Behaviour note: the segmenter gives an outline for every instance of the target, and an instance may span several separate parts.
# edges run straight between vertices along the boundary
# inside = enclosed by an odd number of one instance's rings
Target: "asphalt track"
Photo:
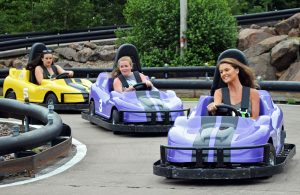
[[[29,194],[33,195],[38,194],[49,195],[60,194],[69,195],[83,194],[90,195],[94,194],[121,195],[131,195],[140,194],[147,195],[170,194],[174,195],[205,194],[220,194],[224,195],[231,194],[271,195],[284,194],[300,194],[300,173],[299,154],[298,152],[282,173],[267,179],[253,180],[237,180],[229,181],[225,180],[209,181],[198,180],[194,181],[177,180],[167,179],[153,175],[152,165],[159,157],[159,146],[166,143],[167,140],[165,136],[148,136],[116,135],[91,124],[87,121],[83,120],[79,114],[60,114],[65,124],[71,125],[73,137],[87,147],[87,154],[81,161],[70,168],[56,175],[29,183],[21,185],[6,187],[0,189],[0,194],[6,195],[13,194]],[[293,143],[300,147],[300,105],[279,105],[283,110],[288,143]],[[185,102],[185,107],[193,107],[196,103]]]

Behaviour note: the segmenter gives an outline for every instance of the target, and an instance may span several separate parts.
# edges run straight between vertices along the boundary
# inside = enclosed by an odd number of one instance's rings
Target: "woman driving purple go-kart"
[[[272,100],[271,96],[267,91],[254,89],[254,82],[248,80],[255,77],[248,71],[246,58],[242,52],[236,49],[230,49],[225,51],[219,56],[213,83],[211,90],[211,96],[201,96],[197,105],[192,111],[188,118],[184,117],[178,117],[168,134],[168,146],[161,145],[161,159],[153,164],[154,174],[170,178],[193,179],[240,179],[264,177],[268,177],[281,171],[286,164],[295,154],[295,145],[285,143],[286,134],[283,122],[283,114],[281,110]]]
[[[182,101],[176,96],[175,92],[170,90],[164,91],[157,90],[146,76],[141,73],[141,68],[138,53],[136,47],[131,44],[124,44],[119,47],[115,58],[114,71],[111,73],[104,72],[99,74],[96,82],[92,85],[89,99],[90,105],[88,112],[82,112],[82,118],[109,130],[111,130],[115,133],[125,132],[132,133],[142,132],[143,133],[154,133],[167,132],[172,126],[175,120],[179,116],[183,116],[185,111],[190,111],[187,109],[183,109]]]

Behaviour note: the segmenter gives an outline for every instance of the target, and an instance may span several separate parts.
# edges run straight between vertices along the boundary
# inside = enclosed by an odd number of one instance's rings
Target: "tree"
[[[55,31],[76,29],[85,28],[92,22],[92,5],[89,0],[48,0],[46,1],[39,1],[34,4],[34,15],[33,22],[36,30],[43,31]]]
[[[93,25],[97,26],[102,25],[116,25],[125,24],[125,19],[122,13],[126,2],[126,0],[92,0],[91,2],[93,5]]]
[[[125,7],[124,13],[127,23],[133,27],[130,31],[118,31],[117,36],[121,38],[119,44],[128,42],[136,45],[140,52],[142,62],[148,66],[163,66],[166,62],[172,66],[193,65],[202,65],[206,62],[213,62],[219,53],[228,48],[235,46],[237,31],[235,18],[231,14],[228,6],[226,0],[194,0],[188,2],[188,19],[187,23],[188,29],[186,33],[188,47],[185,52],[185,58],[181,59],[179,53],[179,26],[180,19],[179,0],[129,0]]]
[[[32,21],[31,23],[32,13],[27,10],[31,10],[32,5],[32,1],[28,0],[17,0],[19,1],[13,0],[14,1],[8,0],[0,0],[0,22],[1,26],[0,33],[9,33],[22,32],[31,31],[32,27]]]

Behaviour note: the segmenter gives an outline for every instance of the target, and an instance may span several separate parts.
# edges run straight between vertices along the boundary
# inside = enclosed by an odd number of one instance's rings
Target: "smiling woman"
[[[112,75],[115,79],[114,78],[113,85],[114,91],[121,92],[125,92],[137,90],[138,89],[134,86],[138,84],[140,85],[138,86],[144,85],[146,89],[147,87],[151,89],[153,86],[152,82],[149,79],[148,81],[146,77],[144,74],[140,73],[137,71],[132,72],[133,66],[132,59],[128,56],[123,56],[125,57],[121,57],[118,61],[118,65],[117,66],[112,73]]]
[[[232,58],[223,58],[219,63],[217,67],[219,71],[222,81],[228,86],[224,88],[217,89],[214,94],[214,102],[210,103],[207,108],[210,113],[215,114],[216,110],[217,110],[217,106],[223,103],[230,105],[240,110],[241,114],[247,117],[251,116],[254,120],[258,117],[259,113],[259,102],[260,100],[258,91],[254,88],[256,87],[255,78],[254,74],[250,68],[236,59]]]

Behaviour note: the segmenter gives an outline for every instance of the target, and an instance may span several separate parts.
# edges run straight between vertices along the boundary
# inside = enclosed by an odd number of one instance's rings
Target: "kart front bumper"
[[[87,103],[64,103],[60,104],[54,104],[54,110],[57,111],[72,111],[81,110],[85,110],[89,108],[89,104]],[[40,104],[41,106],[48,107],[48,105],[46,104]]]
[[[92,123],[104,128],[110,130],[114,132],[135,133],[167,133],[172,126],[172,124],[149,124],[151,125],[145,124],[139,124],[135,123],[131,124],[115,124],[111,123],[111,121],[105,119],[99,116],[95,115],[90,115],[87,111],[83,111],[81,114],[82,118],[91,122]]]
[[[289,161],[296,153],[296,148],[294,144],[284,144],[284,150],[276,158],[276,163],[274,166],[262,164],[242,164],[239,166],[226,167],[218,166],[213,167],[200,165],[200,166],[195,165],[191,166],[184,166],[181,164],[171,163],[167,162],[165,158],[161,159],[154,163],[153,168],[153,172],[155,175],[162,176],[167,178],[188,179],[247,179],[256,178],[269,177],[273,175],[281,172]],[[220,166],[223,163],[218,162]]]

